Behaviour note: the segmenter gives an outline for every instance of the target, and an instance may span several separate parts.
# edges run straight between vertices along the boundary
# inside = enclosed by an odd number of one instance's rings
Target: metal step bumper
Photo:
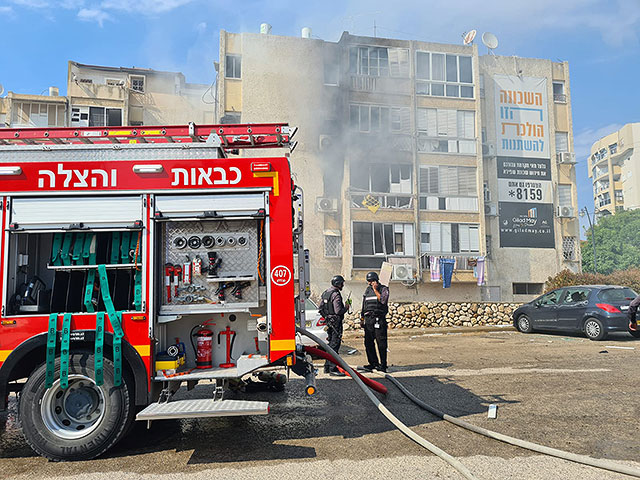
[[[257,401],[227,400],[196,399],[192,400],[178,400],[165,403],[153,403],[137,414],[136,420],[150,420],[194,418],[251,415],[266,415],[269,411],[269,403]]]

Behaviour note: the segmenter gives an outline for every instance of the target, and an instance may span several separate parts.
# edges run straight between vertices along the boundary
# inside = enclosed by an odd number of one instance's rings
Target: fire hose
[[[410,429],[389,411],[375,395],[369,390],[365,384],[352,368],[328,345],[316,336],[302,328],[296,327],[297,332],[308,337],[322,347],[327,353],[333,357],[331,361],[343,368],[363,391],[369,399],[388,420],[406,436],[421,446],[425,448],[447,462],[469,480],[477,480],[470,470],[458,460],[431,443]]]
[[[427,404],[419,399],[404,387],[399,381],[389,374],[383,375],[398,387],[401,391],[404,394],[417,405],[443,420],[447,421],[461,427],[484,436],[526,449],[570,461],[636,477],[640,477],[640,470],[636,468],[614,462],[604,459],[597,459],[584,455],[577,454],[549,447],[513,437],[496,432],[471,424],[460,419],[449,415]]]

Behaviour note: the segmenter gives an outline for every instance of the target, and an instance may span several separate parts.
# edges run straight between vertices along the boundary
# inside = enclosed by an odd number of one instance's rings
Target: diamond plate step
[[[251,415],[266,415],[269,410],[269,403],[257,401],[226,400],[216,401],[210,399],[196,399],[192,400],[183,400],[171,401],[167,403],[153,403],[137,414],[136,420],[152,420],[209,417],[236,416]]]

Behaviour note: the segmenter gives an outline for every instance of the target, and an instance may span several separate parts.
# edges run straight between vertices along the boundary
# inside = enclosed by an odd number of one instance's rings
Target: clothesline
[[[457,264],[457,257],[453,256],[428,256],[428,267],[430,271],[430,280],[433,282],[437,282],[442,278],[443,284],[443,288],[450,288],[452,277]],[[480,286],[484,284],[485,280],[485,256],[473,257],[476,263],[473,267],[474,277],[477,277],[477,285]]]

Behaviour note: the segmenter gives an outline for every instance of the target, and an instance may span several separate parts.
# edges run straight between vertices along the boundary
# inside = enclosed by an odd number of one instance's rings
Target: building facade
[[[298,183],[305,192],[306,242],[311,250],[312,290],[316,295],[326,287],[332,275],[340,273],[347,279],[347,291],[361,292],[367,271],[379,269],[384,261],[393,264],[393,295],[396,300],[469,300],[522,301],[540,293],[547,278],[566,268],[580,270],[576,182],[568,63],[478,54],[478,47],[356,36],[345,32],[337,43],[316,39],[221,31],[220,42],[219,115],[222,121],[245,122],[285,121],[300,128],[297,148],[291,162]],[[455,259],[451,288],[443,289],[443,280],[431,281],[433,264]]]
[[[640,208],[640,123],[631,123],[626,125],[621,129],[600,139],[592,145],[591,152],[588,162],[588,173],[593,182],[594,210],[597,216],[613,214],[620,210],[635,209]]]
[[[96,66],[68,61],[67,96],[58,96],[58,87],[49,87],[49,96],[17,94],[10,91],[5,98],[0,98],[0,126],[11,127],[64,127],[161,125],[195,123],[213,123],[215,118],[215,97],[211,96],[207,103],[204,99],[210,89],[208,85],[187,83],[183,74],[178,72],[165,72],[148,69]]]

